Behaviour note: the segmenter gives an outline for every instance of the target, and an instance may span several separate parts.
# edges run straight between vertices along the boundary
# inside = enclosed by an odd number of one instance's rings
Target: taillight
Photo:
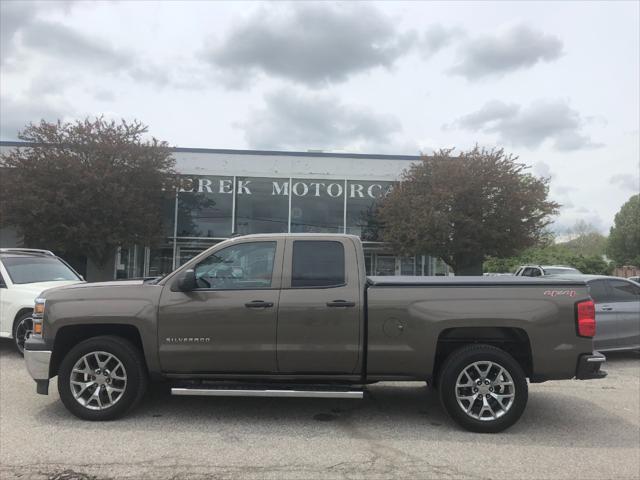
[[[586,300],[576,303],[576,311],[577,331],[579,336],[586,337],[594,337],[596,332],[595,307],[593,300]]]

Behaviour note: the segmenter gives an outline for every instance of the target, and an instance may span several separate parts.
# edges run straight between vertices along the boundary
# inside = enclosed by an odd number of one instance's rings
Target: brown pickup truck
[[[126,413],[142,398],[149,380],[172,381],[172,393],[178,395],[362,398],[367,384],[382,381],[425,381],[438,390],[444,408],[462,427],[479,432],[499,432],[516,422],[527,404],[528,384],[554,379],[594,379],[607,375],[599,369],[606,358],[592,349],[595,326],[594,306],[584,282],[544,278],[510,277],[366,277],[361,241],[355,236],[320,234],[277,234],[236,237],[214,246],[160,280],[80,284],[48,290],[35,301],[34,333],[25,344],[25,361],[40,394],[48,393],[49,379],[57,375],[59,396],[70,412],[86,420],[109,420]]]

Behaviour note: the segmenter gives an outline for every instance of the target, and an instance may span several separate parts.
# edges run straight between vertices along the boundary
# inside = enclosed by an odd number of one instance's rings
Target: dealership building
[[[157,214],[164,216],[165,236],[161,244],[153,248],[143,245],[121,246],[114,252],[113,261],[99,268],[89,262],[83,270],[89,280],[154,276],[167,273],[209,247],[232,236],[256,233],[346,233],[360,236],[364,244],[367,273],[373,275],[445,275],[449,270],[444,263],[426,254],[408,257],[396,256],[378,240],[373,212],[376,204],[392,187],[406,167],[419,160],[419,156],[336,153],[186,148],[175,148],[171,150],[176,162],[175,168],[182,178],[180,191]],[[11,227],[0,228],[0,247],[20,246],[20,240]],[[29,146],[22,142],[0,142],[0,151]]]

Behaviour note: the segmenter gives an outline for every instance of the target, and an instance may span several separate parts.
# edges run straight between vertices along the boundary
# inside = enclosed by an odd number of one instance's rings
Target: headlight
[[[44,314],[45,304],[45,299],[43,298],[36,298],[35,301],[34,311],[34,315],[38,315],[41,316]]]
[[[36,298],[32,317],[33,325],[33,335],[42,335],[42,327],[43,317],[45,309],[45,298]]]

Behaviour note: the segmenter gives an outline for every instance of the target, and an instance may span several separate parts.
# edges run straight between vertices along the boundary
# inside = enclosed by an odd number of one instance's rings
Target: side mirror
[[[177,288],[179,291],[188,292],[193,290],[197,288],[196,278],[194,269],[188,269],[183,272],[179,275],[177,282]]]

